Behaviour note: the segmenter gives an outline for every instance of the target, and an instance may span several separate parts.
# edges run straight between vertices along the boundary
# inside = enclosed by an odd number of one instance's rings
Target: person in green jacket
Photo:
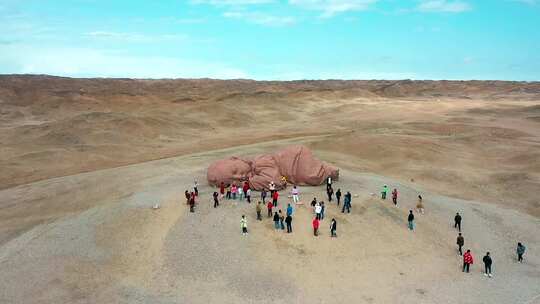
[[[381,192],[381,197],[384,201],[385,200],[388,192],[388,186],[386,185],[384,185]]]

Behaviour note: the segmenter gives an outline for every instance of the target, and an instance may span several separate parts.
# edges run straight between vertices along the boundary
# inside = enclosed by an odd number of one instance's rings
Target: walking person
[[[331,237],[337,237],[337,232],[336,234],[337,228],[337,223],[335,219],[333,218],[332,218],[330,226]]]
[[[187,189],[184,194],[185,194],[186,201],[186,205],[187,203],[189,206],[191,196],[189,192],[188,191]]]
[[[331,202],[332,201],[333,189],[332,187],[328,187],[327,190],[327,194],[329,202]]]
[[[316,218],[317,220],[321,220],[321,214],[322,208],[320,204],[321,203],[317,203],[315,206],[315,210]]]
[[[219,205],[219,196],[218,192],[214,192],[213,195],[214,204],[214,208],[217,208]]]
[[[463,272],[465,272],[469,273],[470,267],[473,263],[473,257],[471,252],[469,251],[471,250],[467,250],[467,251],[463,256]]]
[[[245,215],[242,215],[241,221],[241,225],[242,233],[243,235],[247,235],[248,232],[247,227],[247,218],[246,220]]]
[[[256,206],[256,208],[257,220],[262,221],[262,215],[261,217],[262,209],[262,205],[261,201],[259,201]]]
[[[316,200],[315,196],[311,202],[311,205],[313,209],[314,209],[317,203],[317,198]]]
[[[265,200],[267,195],[267,191],[263,188],[261,192],[261,197],[263,205],[264,204],[266,203]]]
[[[315,217],[312,222],[313,232],[314,230],[314,236],[318,236],[318,232],[319,226],[320,223],[318,218],[316,217]]]
[[[335,194],[337,203],[338,208],[339,207],[342,194],[340,189],[339,187]]]
[[[195,193],[193,192],[191,192],[189,200],[190,212],[194,213],[195,201]]]
[[[299,190],[296,185],[294,185],[291,191],[292,196],[293,200],[294,203],[297,204],[299,203]]]
[[[272,217],[272,210],[273,206],[272,202],[269,201],[267,205],[268,216],[269,218]]]
[[[292,217],[291,215],[287,215],[285,219],[285,221],[287,229],[287,233],[292,233]]]
[[[388,192],[388,186],[386,185],[384,185],[381,192],[381,197],[384,201],[385,200]]]
[[[274,191],[272,197],[272,202],[275,207],[277,207],[278,203],[279,194],[278,191]]]
[[[483,257],[483,261],[485,269],[485,271],[484,275],[490,277],[492,277],[492,273],[491,269],[492,263],[492,259],[490,255],[490,252],[487,252],[485,256]]]
[[[392,200],[395,206],[397,206],[397,204],[398,192],[396,188],[394,188],[394,190],[392,192]]]
[[[248,203],[251,203],[251,188],[250,190],[248,187],[247,192],[245,192],[246,198]]]
[[[276,230],[280,229],[280,223],[279,225],[280,218],[278,212],[275,212],[273,217],[274,225],[274,226]]]
[[[243,201],[244,197],[244,192],[242,187],[239,187],[237,188],[239,200],[242,201]]]
[[[523,263],[523,256],[526,250],[526,248],[522,243],[518,242],[517,249],[518,261],[519,263]]]
[[[249,185],[248,181],[245,181],[242,188],[243,190],[243,192],[246,197],[247,200],[247,193],[250,188]]]
[[[414,215],[412,210],[409,211],[408,220],[408,226],[409,230],[413,231],[414,229]]]
[[[273,195],[276,189],[275,187],[276,187],[274,182],[272,180],[269,184],[270,195],[273,197]]]
[[[325,205],[323,201],[320,202],[321,208],[321,220],[324,220],[325,209]]]
[[[330,176],[328,176],[326,180],[326,184],[327,190],[332,187],[332,177]]]
[[[350,213],[351,206],[352,194],[351,196],[350,192],[347,192],[344,197],[344,201],[342,209],[342,213],[345,213],[345,209],[347,209],[347,213]]]
[[[423,199],[421,195],[418,195],[418,201],[416,207],[419,213],[424,214],[424,212]]]
[[[284,230],[285,228],[284,221],[285,217],[282,212],[282,210],[279,210],[279,216],[280,226],[281,230]]]
[[[455,215],[454,219],[455,225],[454,223],[454,228],[457,228],[460,233],[461,231],[461,224],[462,218],[460,214],[459,213],[459,212]]]
[[[457,238],[456,242],[458,246],[459,256],[463,255],[462,248],[464,245],[464,238],[460,232]]]
[[[288,216],[292,216],[293,212],[293,206],[292,208],[291,204],[288,204],[286,211],[286,213]]]

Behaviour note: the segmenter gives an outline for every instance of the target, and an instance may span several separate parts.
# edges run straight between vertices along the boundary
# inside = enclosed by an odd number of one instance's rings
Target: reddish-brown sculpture
[[[244,181],[248,181],[250,185],[251,189],[258,190],[267,189],[271,182],[275,183],[277,189],[283,189],[286,185],[285,180],[291,184],[302,185],[319,185],[325,182],[327,177],[332,177],[335,181],[339,176],[339,170],[315,158],[310,150],[304,146],[291,146],[271,154],[260,155],[253,158],[246,158],[232,157],[214,162],[208,167],[207,178],[210,185],[218,185],[223,181],[226,185],[235,182],[239,184]]]

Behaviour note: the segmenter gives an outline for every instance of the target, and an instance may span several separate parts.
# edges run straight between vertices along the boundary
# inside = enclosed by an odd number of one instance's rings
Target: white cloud
[[[265,4],[274,2],[274,0],[192,0],[191,3],[194,4],[208,4],[218,6],[239,6],[248,5]]]
[[[224,17],[229,18],[243,20],[250,23],[268,26],[277,26],[275,27],[293,25],[296,21],[295,17],[285,16],[276,16],[258,12],[231,11],[232,12],[225,12],[223,15]]]
[[[322,17],[329,18],[327,17],[332,17],[338,14],[350,11],[360,11],[369,9],[372,5],[379,1],[377,0],[289,0],[289,4],[297,6],[307,9],[314,10],[322,12]]]
[[[188,38],[186,35],[172,34],[160,34],[152,35],[148,34],[132,33],[121,32],[103,31],[93,31],[91,32],[85,33],[85,36],[91,37],[97,39],[104,39],[117,41],[136,42],[145,42],[168,41],[172,41],[185,40]]]
[[[463,1],[433,0],[422,0],[420,4],[417,7],[418,10],[424,12],[439,12],[454,13],[458,13],[468,11],[472,9],[472,6],[468,3]]]
[[[120,51],[88,48],[54,47],[40,47],[33,45],[17,45],[0,46],[1,57],[0,64],[3,73],[30,74],[48,74],[61,76],[82,77],[120,77],[143,78],[200,78],[207,77],[223,79],[242,78],[248,78],[247,74],[242,70],[220,63],[196,60],[191,60],[160,56],[140,56],[130,55]]]

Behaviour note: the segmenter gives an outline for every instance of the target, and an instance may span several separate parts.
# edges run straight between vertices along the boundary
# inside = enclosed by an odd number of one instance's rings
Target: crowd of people
[[[294,184],[291,192],[292,204],[288,202],[284,213],[279,206],[279,193],[274,182],[268,184],[268,190],[264,189],[260,192],[260,199],[255,206],[257,221],[263,221],[262,212],[265,206],[267,210],[267,217],[273,220],[275,230],[282,230],[292,234],[293,230],[292,226],[294,210],[293,205],[301,204],[299,188]],[[220,200],[245,200],[250,204],[252,191],[247,181],[238,186],[234,183],[226,185],[222,182],[219,186],[219,194],[216,190],[212,195],[214,209],[220,206]],[[454,227],[458,232],[456,243],[458,247],[457,252],[463,259],[462,271],[468,273],[474,262],[474,258],[470,248],[463,252],[463,248],[465,244],[465,239],[462,233],[462,216],[458,211],[454,217]],[[326,207],[325,202],[314,197],[311,203],[313,215],[312,225],[314,237],[318,236],[321,223],[324,219]],[[341,205],[342,192],[340,188],[334,193],[332,177],[327,177],[326,182],[326,192],[329,204],[333,201],[334,195],[337,207]],[[197,179],[195,180],[192,191],[185,190],[186,202],[189,206],[190,212],[195,212],[196,201],[199,195]],[[493,260],[488,250],[482,260],[484,267],[484,275],[492,278],[492,270]],[[348,190],[343,197],[342,213],[351,213],[352,194]],[[415,231],[415,216],[413,210],[409,210],[407,218],[407,226],[410,231]],[[520,241],[516,248],[517,262],[522,263],[526,248]],[[329,225],[330,237],[337,237],[337,219],[332,218]],[[248,235],[248,224],[246,216],[242,214],[241,221],[241,231],[243,235]],[[418,200],[415,211],[420,214],[425,214],[422,195],[418,195]],[[391,193],[392,202],[397,208],[398,204],[398,191],[395,187]],[[390,190],[387,185],[383,185],[381,192],[381,199],[385,201]]]

